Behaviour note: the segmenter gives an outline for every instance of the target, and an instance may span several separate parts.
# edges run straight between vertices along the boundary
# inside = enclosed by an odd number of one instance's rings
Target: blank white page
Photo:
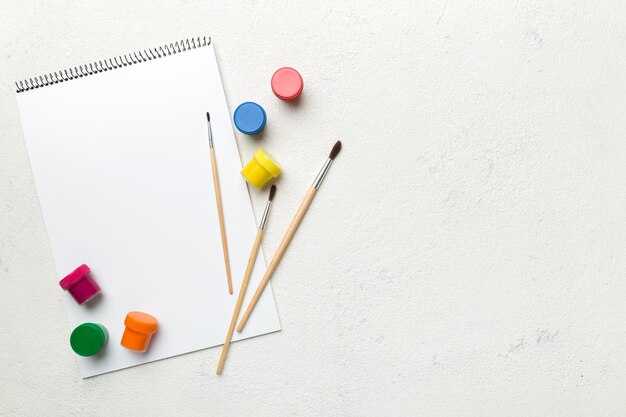
[[[17,94],[23,129],[58,277],[48,283],[62,292],[57,281],[83,263],[89,265],[102,290],[101,296],[80,307],[67,292],[63,295],[71,329],[57,337],[67,339],[67,355],[74,355],[69,345],[70,330],[84,322],[102,323],[108,330],[110,338],[103,352],[93,357],[77,357],[82,376],[87,377],[222,344],[224,340],[257,229],[245,181],[240,174],[241,164],[212,44],[173,55]],[[159,327],[146,354],[130,351],[120,345],[126,312],[135,310],[154,315],[159,321]],[[228,292],[211,168],[206,116],[210,112],[221,187],[234,290],[233,296]],[[235,333],[235,340],[281,330],[271,290],[268,285],[242,335]],[[265,270],[262,251],[255,265],[244,307],[249,301]]]

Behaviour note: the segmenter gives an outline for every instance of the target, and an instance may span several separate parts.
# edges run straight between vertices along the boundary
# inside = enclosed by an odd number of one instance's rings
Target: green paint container
[[[95,323],[83,323],[74,329],[70,338],[70,343],[71,347],[75,353],[81,356],[92,356],[98,354],[105,346],[108,340],[108,331],[103,325]]]

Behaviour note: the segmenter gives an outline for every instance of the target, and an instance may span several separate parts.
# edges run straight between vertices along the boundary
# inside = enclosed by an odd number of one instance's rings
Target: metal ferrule
[[[324,164],[322,168],[316,177],[312,185],[313,188],[318,189],[320,186],[330,167],[333,161],[333,160],[329,158]]]
[[[208,134],[209,144],[210,148],[213,148],[213,141],[211,125],[212,124],[208,123]]]
[[[267,221],[271,205],[271,201],[268,201],[266,204],[265,208],[262,215],[259,226],[259,229],[264,229]]]

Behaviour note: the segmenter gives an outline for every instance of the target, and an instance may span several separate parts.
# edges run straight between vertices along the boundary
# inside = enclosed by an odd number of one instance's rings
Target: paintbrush
[[[212,169],[214,184],[218,213],[223,251],[227,280],[229,294],[233,293],[229,256],[225,226],[222,203],[221,193],[215,153],[209,112],[206,112],[207,120],[208,135],[211,157]]]
[[[270,190],[269,197],[262,215],[255,240],[252,249],[244,276],[241,287],[233,314],[223,347],[216,372],[217,375],[221,375],[228,352],[234,330],[243,302],[248,285],[261,244],[262,238],[271,206],[272,201],[276,191],[276,186],[273,184]]]
[[[341,141],[337,141],[333,147],[328,158],[320,171],[316,177],[294,217],[273,258],[262,280],[240,322],[237,328],[238,333],[242,331],[248,319],[282,257],[297,229],[308,209],[314,197],[330,167],[333,161],[341,149]]]

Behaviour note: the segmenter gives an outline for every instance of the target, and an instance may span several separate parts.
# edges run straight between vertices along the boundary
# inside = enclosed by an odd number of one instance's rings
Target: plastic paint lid
[[[288,67],[284,67],[277,70],[273,75],[271,81],[271,86],[272,90],[277,97],[283,100],[287,100],[288,101],[297,99],[300,95],[303,89],[303,80],[300,74],[295,69]]]
[[[152,334],[156,332],[158,326],[158,322],[156,318],[148,314],[142,312],[134,311],[127,314],[124,322],[125,326],[134,331],[145,334]]]
[[[244,102],[237,107],[233,117],[236,128],[241,132],[248,135],[253,135],[262,131],[265,126],[267,117],[263,108],[255,102]]]
[[[271,155],[264,150],[265,149],[260,148],[255,152],[253,156],[255,160],[269,172],[273,177],[277,177],[281,172],[281,168]]]
[[[72,286],[91,272],[89,267],[84,263],[77,268],[61,280],[59,284],[65,291]]]
[[[80,356],[92,356],[101,351],[108,341],[108,332],[104,326],[94,323],[83,323],[74,329],[70,338],[70,344],[73,351]]]

